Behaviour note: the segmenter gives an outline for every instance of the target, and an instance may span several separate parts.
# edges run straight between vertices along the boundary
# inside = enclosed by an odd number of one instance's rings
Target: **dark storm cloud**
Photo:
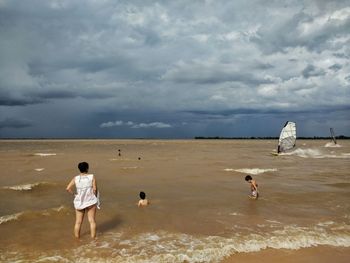
[[[30,121],[17,119],[11,118],[7,118],[4,120],[0,121],[0,129],[9,128],[21,129],[22,128],[31,127],[32,125],[32,123]]]
[[[43,100],[36,98],[15,98],[7,97],[9,98],[3,97],[1,97],[0,100],[0,106],[26,106],[26,105],[42,103],[43,101]]]
[[[25,131],[32,136],[86,136],[90,137],[137,136],[183,137],[196,135],[203,130],[219,133],[220,125],[226,130],[234,124],[250,123],[244,128],[231,131],[243,134],[254,124],[234,115],[249,116],[254,119],[263,114],[270,116],[265,119],[274,126],[289,114],[306,113],[311,120],[302,120],[311,123],[312,117],[317,111],[344,107],[349,104],[350,70],[350,6],[348,1],[304,1],[300,0],[284,1],[172,1],[50,0],[0,0],[0,109],[3,116],[13,116],[17,119],[29,119],[36,123],[48,124],[53,118],[57,119],[58,126],[47,125],[22,128],[20,136],[25,137]],[[119,121],[141,124],[137,129],[129,125],[113,127],[119,129],[100,129],[102,123],[115,123]],[[171,129],[142,129],[146,127],[162,127],[162,124],[171,125]],[[345,129],[346,115],[342,115],[344,120],[336,122],[340,129]]]
[[[223,65],[214,63],[211,65],[203,65],[196,63],[191,63],[188,65],[182,65],[175,68],[166,73],[163,77],[164,80],[170,80],[174,82],[182,83],[191,82],[198,84],[216,84],[224,82],[241,82],[245,84],[252,85],[257,85],[267,83],[271,83],[271,81],[267,79],[260,78],[251,73],[245,72],[236,71],[236,69],[229,69],[227,65]]]
[[[248,115],[263,115],[267,114],[272,115],[276,115],[283,114],[283,115],[291,113],[294,114],[301,114],[306,113],[310,114],[315,113],[321,114],[322,113],[331,113],[342,111],[349,111],[350,113],[350,106],[348,105],[341,105],[343,106],[330,107],[326,107],[328,106],[323,107],[307,109],[296,109],[292,111],[288,111],[288,112],[282,110],[264,109],[249,109],[245,108],[232,110],[214,111],[186,111],[186,114],[187,113],[200,116],[213,116],[222,117],[238,115],[243,115],[241,114]]]

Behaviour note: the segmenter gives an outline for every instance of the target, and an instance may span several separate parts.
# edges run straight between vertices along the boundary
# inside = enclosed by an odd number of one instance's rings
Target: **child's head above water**
[[[245,182],[246,180],[248,182],[252,180],[252,177],[249,175],[248,174],[245,178]]]
[[[80,162],[78,165],[78,167],[81,173],[87,173],[89,168],[89,164],[86,162]]]
[[[142,200],[144,200],[146,197],[146,195],[142,190],[139,195]]]

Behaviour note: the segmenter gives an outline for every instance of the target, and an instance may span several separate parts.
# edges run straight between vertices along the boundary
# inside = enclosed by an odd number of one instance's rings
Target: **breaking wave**
[[[122,167],[123,170],[127,170],[138,169],[138,167],[136,166],[130,166],[128,167]]]
[[[29,191],[34,189],[35,188],[42,186],[49,185],[53,185],[53,183],[45,182],[35,182],[37,183],[32,183],[19,185],[9,186],[3,186],[2,189],[10,190],[21,191]]]
[[[302,248],[324,245],[339,247],[350,247],[350,232],[346,230],[342,230],[331,228],[332,224],[325,222],[310,227],[290,226],[286,226],[270,232],[249,234],[242,235],[238,233],[230,237],[212,236],[195,236],[187,234],[175,233],[171,233],[163,231],[152,233],[143,233],[130,238],[126,238],[123,233],[107,233],[96,241],[74,248],[57,251],[45,252],[35,257],[43,261],[53,259],[58,259],[62,262],[163,262],[219,262],[226,257],[231,256],[237,253],[244,253],[255,252],[269,248],[274,249],[285,249],[296,250]],[[17,255],[18,258],[24,258],[24,255]]]
[[[255,175],[260,174],[267,172],[274,172],[278,170],[275,168],[266,169],[256,168],[249,168],[237,169],[227,168],[223,170],[226,171],[231,172],[233,171],[247,174],[251,174]]]
[[[326,143],[324,147],[332,147],[336,148],[343,147],[339,144],[334,144],[333,142],[329,142],[327,143]]]
[[[350,158],[350,155],[347,153],[336,154],[332,152],[331,154],[321,152],[323,151],[316,149],[310,149],[312,148],[306,149],[301,149],[299,148],[295,150],[290,152],[285,153],[281,153],[279,154],[283,156],[286,155],[293,155],[304,158],[320,158],[318,159],[325,158],[340,158],[344,159],[346,158]]]
[[[54,156],[58,154],[54,153],[36,153],[33,155],[38,156],[44,157],[49,156]]]
[[[31,218],[37,216],[50,216],[56,213],[62,212],[64,211],[68,211],[68,208],[62,205],[63,206],[56,207],[38,211],[25,211],[9,215],[5,215],[0,217],[0,225],[6,223],[12,222],[13,221],[17,221],[26,218]]]
[[[134,159],[124,158],[112,158],[108,160],[112,161],[136,161]]]
[[[23,212],[19,213],[18,213],[10,215],[5,215],[0,217],[0,225],[4,223],[16,220],[18,220],[21,215],[23,215]]]
[[[44,168],[38,168],[34,169],[35,171],[40,172],[44,170]]]

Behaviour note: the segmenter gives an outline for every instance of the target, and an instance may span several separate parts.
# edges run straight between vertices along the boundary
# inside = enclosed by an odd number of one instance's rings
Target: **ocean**
[[[0,262],[251,262],[249,257],[259,258],[259,262],[309,262],[348,262],[350,253],[350,141],[340,139],[337,146],[325,140],[299,140],[295,149],[279,156],[270,155],[276,148],[277,141],[273,140],[0,140],[0,234]],[[80,241],[72,237],[75,218],[72,195],[64,191],[70,180],[79,173],[76,164],[84,160],[90,164],[89,172],[95,175],[101,195],[101,209],[97,211],[97,240],[90,240],[89,225],[85,217]],[[249,199],[250,185],[243,179],[248,173],[258,182],[260,195],[258,200]],[[139,191],[144,191],[151,204],[143,208],[137,208]]]

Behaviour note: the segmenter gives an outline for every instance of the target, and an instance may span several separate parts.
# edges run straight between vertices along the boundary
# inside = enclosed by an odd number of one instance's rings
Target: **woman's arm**
[[[73,178],[67,186],[66,189],[66,191],[72,194],[74,194],[74,191],[73,193],[72,188],[75,184],[75,178]]]
[[[93,177],[93,192],[95,195],[96,197],[97,195],[97,185],[96,180],[94,175]]]

